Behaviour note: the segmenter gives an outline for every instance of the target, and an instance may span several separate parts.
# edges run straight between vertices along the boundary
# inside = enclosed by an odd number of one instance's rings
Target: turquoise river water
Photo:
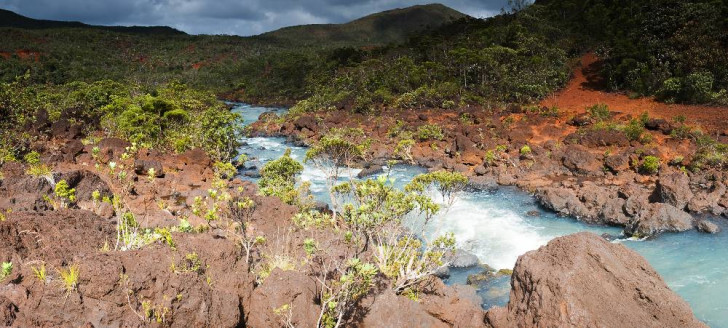
[[[621,229],[583,224],[571,218],[560,217],[541,208],[532,196],[516,189],[503,187],[494,192],[465,192],[441,220],[440,230],[454,232],[460,247],[477,255],[481,261],[496,269],[513,267],[518,256],[545,244],[553,238],[581,231],[619,235]],[[642,254],[660,274],[670,287],[689,303],[697,317],[713,327],[728,327],[728,219],[714,220],[724,231],[715,235],[702,234],[694,231],[676,234],[664,234],[656,238],[644,241],[619,239],[613,242],[622,243]],[[302,161],[306,151],[305,147],[296,147],[286,143],[284,138],[267,138],[248,138],[240,151],[248,155],[252,164],[260,168],[265,162],[278,158],[290,147],[293,158]],[[478,293],[483,299],[483,308],[507,304],[510,280],[506,277],[491,281],[486,285],[480,286]],[[323,201],[327,199],[323,174],[307,164],[301,178],[312,183],[312,191],[316,198]],[[267,108],[235,103],[233,111],[241,113],[246,124],[254,122],[261,113],[268,111],[286,112],[283,108]],[[396,166],[389,171],[397,183],[404,184],[416,174],[424,172],[422,168],[411,166]],[[469,272],[456,272],[449,278],[448,283],[464,283]],[[527,211],[539,211],[540,215],[535,217],[526,215]]]

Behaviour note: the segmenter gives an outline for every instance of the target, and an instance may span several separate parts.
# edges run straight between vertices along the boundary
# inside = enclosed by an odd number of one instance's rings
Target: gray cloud
[[[404,0],[62,0],[0,0],[0,8],[11,10],[23,15],[39,19],[68,20],[101,25],[168,25],[192,34],[221,34],[254,35],[292,25],[326,23],[343,23],[375,12],[430,2],[426,1]],[[441,3],[472,16],[485,17],[497,14],[506,4],[508,0],[442,0]]]

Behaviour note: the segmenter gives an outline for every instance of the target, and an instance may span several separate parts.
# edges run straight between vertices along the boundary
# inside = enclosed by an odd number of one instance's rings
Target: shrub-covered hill
[[[352,46],[360,47],[403,42],[409,34],[438,26],[464,15],[442,5],[427,5],[395,10],[372,15],[347,24],[297,27],[257,37],[190,35],[182,33],[163,33],[165,28],[99,27],[78,23],[35,20],[7,11],[0,12],[0,81],[9,82],[29,71],[31,82],[61,84],[73,81],[91,82],[104,79],[154,85],[177,80],[198,88],[209,89],[218,93],[231,90],[242,90],[246,100],[260,102],[287,102],[305,98],[306,75],[321,70],[319,63],[322,52],[326,53],[337,47]],[[300,38],[295,30],[308,35],[310,27],[317,30],[316,42],[290,42],[284,39],[291,37]],[[318,40],[322,35],[327,35],[330,39]]]
[[[728,104],[728,29],[728,2],[699,0],[683,1],[668,0],[648,1],[567,0],[563,1],[537,1],[531,5],[508,11],[488,19],[462,19],[430,32],[417,35],[404,44],[366,52],[349,50],[335,59],[333,69],[316,71],[312,76],[312,96],[299,104],[298,109],[303,111],[334,107],[350,107],[360,111],[381,107],[413,108],[428,107],[452,107],[470,103],[482,104],[496,102],[529,102],[542,98],[560,88],[569,79],[570,63],[587,51],[596,51],[603,61],[601,73],[609,90],[629,92],[633,96],[655,96],[664,102]]]
[[[654,96],[667,102],[727,104],[728,97],[728,0],[639,0],[635,1],[575,0],[554,1],[540,0],[529,6],[520,5],[489,19],[470,18],[442,5],[418,6],[375,14],[346,24],[290,27],[255,37],[140,34],[121,33],[93,28],[52,28],[46,29],[0,28],[0,80],[8,82],[30,70],[30,82],[59,84],[75,81],[91,82],[104,79],[156,85],[175,80],[241,100],[260,103],[293,103],[304,100],[299,106],[302,111],[341,106],[363,111],[384,107],[415,108],[510,102],[528,103],[540,99],[562,87],[568,81],[572,63],[586,51],[596,51],[603,62],[601,74],[609,90],[627,92],[635,96]]]
[[[427,5],[418,5],[405,8],[395,9],[369,15],[344,24],[316,24],[287,27],[260,35],[260,38],[282,43],[298,45],[313,45],[317,44],[340,45],[366,45],[401,42],[412,34],[432,29],[467,16],[462,13],[441,4],[431,4]]]

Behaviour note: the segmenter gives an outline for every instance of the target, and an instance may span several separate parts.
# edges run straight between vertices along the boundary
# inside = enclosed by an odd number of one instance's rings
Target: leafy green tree
[[[296,187],[296,176],[300,174],[303,170],[303,165],[292,158],[290,149],[287,149],[284,155],[278,159],[266,163],[260,171],[261,177],[258,182],[261,193],[266,196],[274,196],[278,197],[286,203],[300,205],[301,203],[299,190]]]

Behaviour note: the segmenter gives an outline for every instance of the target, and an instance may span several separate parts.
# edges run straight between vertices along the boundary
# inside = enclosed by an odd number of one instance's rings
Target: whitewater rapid
[[[528,251],[536,249],[556,237],[582,231],[618,236],[621,230],[616,228],[588,225],[571,218],[560,217],[540,207],[531,195],[510,187],[503,187],[494,192],[465,192],[444,217],[439,217],[440,231],[450,231],[454,233],[460,247],[477,255],[482,262],[496,269],[506,268],[511,269],[520,255]],[[702,234],[694,231],[675,234],[665,234],[647,241],[616,240],[642,254],[662,276],[669,286],[690,304],[697,317],[713,327],[728,327],[728,229],[725,219],[719,219],[718,223],[725,232],[714,235]],[[250,164],[260,168],[266,162],[279,157],[290,147],[294,159],[302,162],[307,148],[287,144],[284,138],[263,138],[246,138],[246,145],[239,149],[251,159]],[[507,277],[502,277],[479,287],[478,293],[483,299],[483,308],[495,305],[503,305],[508,301],[509,281]],[[308,164],[300,178],[311,183],[311,190],[317,200],[326,202],[328,198],[323,173]],[[273,110],[282,115],[286,110],[281,108],[275,109],[252,106],[244,104],[234,104],[234,110],[242,114],[246,124],[252,123],[264,112]],[[422,168],[410,166],[397,166],[391,169],[390,175],[401,186],[418,174],[426,171]],[[447,283],[463,283],[471,271],[455,272]],[[354,170],[350,173],[354,176],[360,171]]]

